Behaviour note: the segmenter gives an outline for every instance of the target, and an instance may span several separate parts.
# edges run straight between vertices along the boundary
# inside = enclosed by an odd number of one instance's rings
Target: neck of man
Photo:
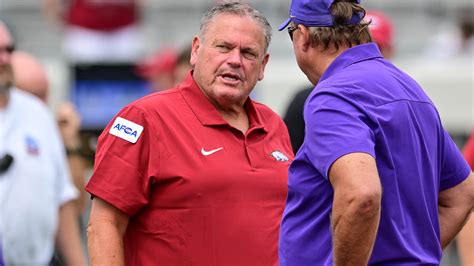
[[[1,110],[5,109],[8,103],[9,99],[10,92],[8,91],[10,90],[9,87],[1,85],[0,86],[0,110]]]
[[[335,59],[348,49],[351,47],[347,46],[341,46],[337,49],[333,46],[332,46],[327,49],[323,51],[321,47],[316,47],[316,51],[315,56],[319,59],[314,61],[318,63],[313,65],[313,70],[317,79],[318,80],[332,63]]]
[[[227,122],[233,127],[239,130],[243,133],[245,134],[249,128],[250,126],[249,118],[247,113],[244,107],[242,106],[237,110],[233,109],[232,111],[226,110],[225,110],[218,108],[218,110],[223,119]]]
[[[233,127],[239,130],[245,134],[247,130],[248,130],[250,126],[249,119],[247,112],[244,106],[245,104],[245,100],[236,102],[231,102],[230,100],[224,101],[219,101],[207,95],[205,91],[201,89],[204,93],[208,99],[215,107],[223,119]]]

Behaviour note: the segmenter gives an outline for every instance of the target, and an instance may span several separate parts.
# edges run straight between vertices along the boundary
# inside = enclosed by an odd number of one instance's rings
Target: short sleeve
[[[146,115],[141,109],[133,106],[128,106],[119,112],[116,117],[112,120],[102,133],[99,139],[97,148],[93,174],[86,187],[87,191],[94,196],[98,197],[119,209],[131,217],[149,202],[149,191],[151,170],[149,167],[150,157],[151,135],[155,135],[158,133],[152,130]],[[138,136],[135,143],[127,139],[127,135],[117,136],[109,132],[112,127],[117,127],[117,121],[121,121],[121,123],[131,123],[137,127],[143,127],[141,133],[137,132],[134,127],[131,128],[123,127],[122,134],[134,135]],[[125,126],[119,124],[118,128]]]
[[[461,153],[454,142],[446,131],[443,130],[442,152],[441,155],[442,156],[441,173],[440,190],[445,190],[455,186],[465,180],[469,175],[471,171],[470,167],[464,159]]]
[[[310,98],[304,111],[306,127],[305,129],[306,133],[304,146],[307,153],[308,158],[319,172],[327,179],[330,168],[334,161],[346,154],[358,152],[367,153],[375,158],[375,139],[373,130],[369,126],[369,118],[363,113],[361,108],[348,97],[343,96],[330,93],[318,93]]]

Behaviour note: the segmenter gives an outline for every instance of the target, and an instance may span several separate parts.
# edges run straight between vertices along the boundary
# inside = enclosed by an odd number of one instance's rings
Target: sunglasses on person
[[[291,26],[287,27],[288,33],[291,40],[292,42],[293,40],[293,32],[297,30],[298,28],[297,24],[296,26]]]
[[[15,46],[11,44],[12,45],[8,45],[6,46],[0,47],[0,53],[6,52],[6,53],[10,54],[14,52],[15,50]]]

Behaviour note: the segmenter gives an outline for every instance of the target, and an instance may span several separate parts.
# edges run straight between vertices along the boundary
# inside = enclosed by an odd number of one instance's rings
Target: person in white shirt
[[[34,96],[13,87],[14,80],[11,63],[11,55],[14,49],[12,38],[4,23],[0,21],[0,207],[1,211],[0,220],[0,265],[48,265],[52,257],[55,243],[67,265],[85,265],[85,258],[79,235],[75,207],[72,200],[76,198],[78,193],[71,181],[63,145],[54,119],[47,106]]]

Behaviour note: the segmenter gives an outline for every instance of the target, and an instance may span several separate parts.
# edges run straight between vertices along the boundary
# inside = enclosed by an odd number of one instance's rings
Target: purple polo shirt
[[[306,126],[304,142],[291,165],[289,172],[289,188],[287,202],[282,220],[279,244],[279,255],[280,265],[333,265],[333,258],[330,216],[333,198],[333,190],[328,178],[328,171],[334,161],[344,155],[356,152],[368,153],[375,158],[383,190],[380,223],[370,264],[409,264],[438,265],[442,255],[438,217],[438,192],[450,188],[462,182],[470,174],[470,169],[447,132],[443,129],[438,112],[430,99],[415,81],[383,58],[375,44],[370,43],[353,47],[344,52],[330,65],[305,103],[304,114]]]

